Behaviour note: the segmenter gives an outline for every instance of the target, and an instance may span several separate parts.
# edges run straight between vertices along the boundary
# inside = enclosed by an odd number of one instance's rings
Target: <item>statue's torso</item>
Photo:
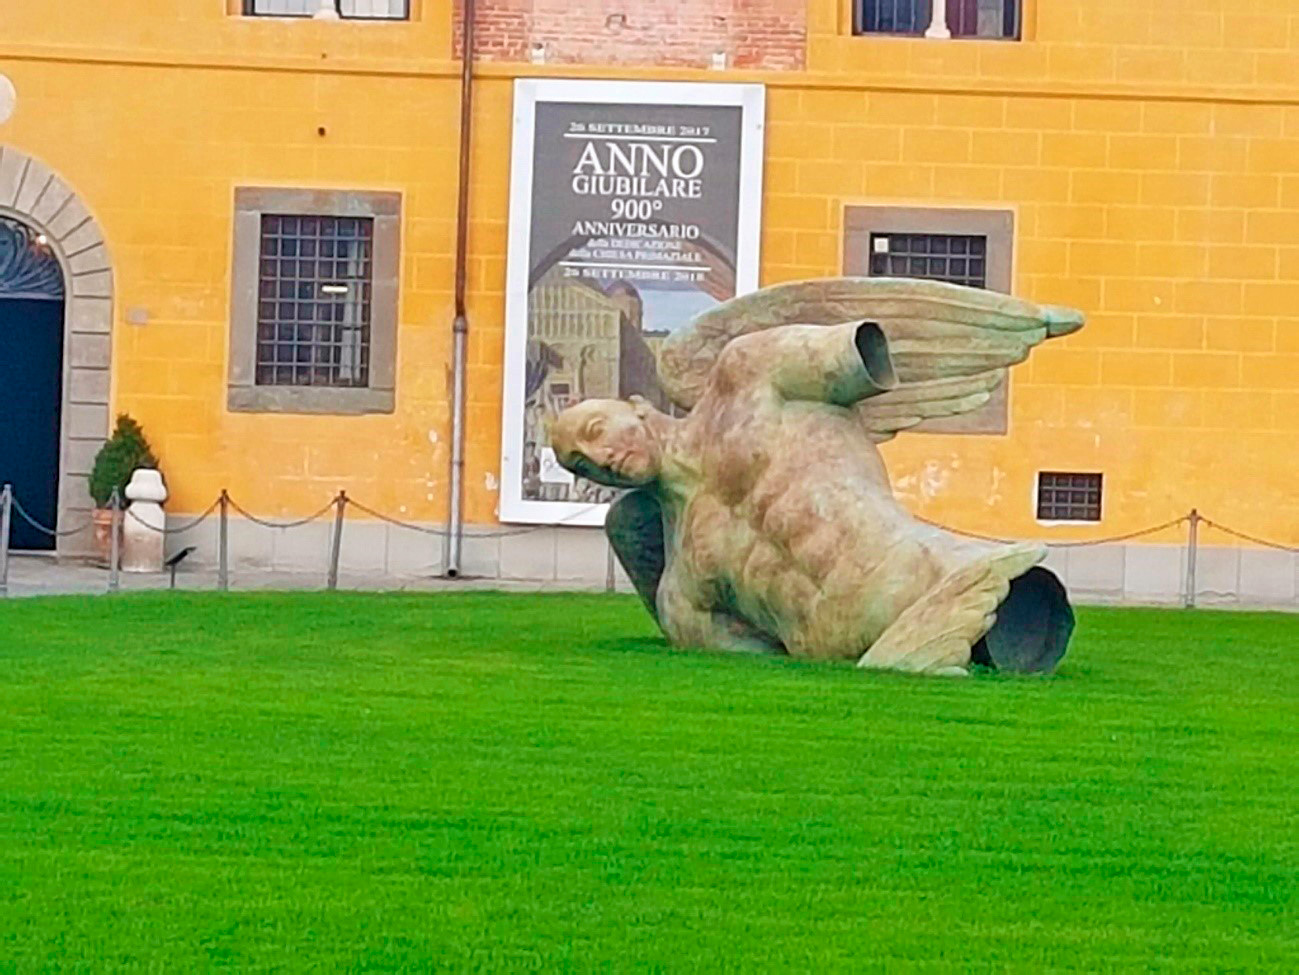
[[[898,615],[954,567],[951,545],[939,545],[936,532],[914,521],[895,503],[881,457],[850,411],[817,403],[736,402],[733,398],[724,412],[700,403],[679,442],[698,472],[697,483],[683,496],[672,531],[663,585],[678,587],[696,604],[731,613],[779,641],[793,655],[856,657],[868,647]]]

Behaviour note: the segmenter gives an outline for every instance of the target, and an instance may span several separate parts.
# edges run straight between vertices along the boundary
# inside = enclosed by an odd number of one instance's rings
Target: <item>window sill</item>
[[[352,24],[358,23],[365,24],[408,24],[413,21],[409,18],[365,17],[319,18],[309,15],[275,15],[259,14],[255,15],[235,14],[236,18],[244,21],[287,22],[306,22]]]
[[[345,415],[390,414],[395,411],[395,392],[390,389],[326,387],[260,386],[230,386],[228,390],[227,407],[232,412],[305,414],[316,415]]]
[[[948,37],[931,37],[923,33],[868,31],[854,31],[852,36],[856,38],[933,41],[978,42],[1011,43],[1020,43],[1023,38],[1015,37],[987,36],[973,35],[952,35]]]

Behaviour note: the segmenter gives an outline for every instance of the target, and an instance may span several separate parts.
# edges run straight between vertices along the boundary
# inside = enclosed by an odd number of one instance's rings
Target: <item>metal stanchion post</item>
[[[119,591],[120,547],[121,519],[122,513],[120,495],[115,488],[110,499],[111,518],[110,523],[110,545],[108,590],[110,593]]]
[[[612,544],[607,544],[606,592],[614,592],[616,588],[615,554]]]
[[[0,598],[7,597],[8,593],[8,560],[11,523],[11,510],[12,488],[11,484],[5,484],[0,494]]]
[[[1184,604],[1186,608],[1194,608],[1196,604],[1196,595],[1197,583],[1196,579],[1198,540],[1198,524],[1202,520],[1196,508],[1190,511],[1187,546],[1187,567],[1185,599]]]
[[[227,592],[229,588],[228,557],[228,512],[229,502],[227,490],[223,488],[219,498],[218,551],[218,590]]]
[[[337,505],[331,544],[331,549],[327,583],[327,588],[334,591],[337,587],[342,534],[345,508],[347,503],[345,491],[340,491],[336,501]]]

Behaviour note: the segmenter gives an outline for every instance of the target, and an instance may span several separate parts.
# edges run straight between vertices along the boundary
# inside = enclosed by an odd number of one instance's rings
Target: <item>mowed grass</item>
[[[153,595],[21,601],[0,605],[0,971],[856,970],[955,971],[1299,971],[1299,617],[1145,610],[1082,610],[1072,653],[1054,678],[921,679],[781,660],[671,651],[634,598],[567,595]]]

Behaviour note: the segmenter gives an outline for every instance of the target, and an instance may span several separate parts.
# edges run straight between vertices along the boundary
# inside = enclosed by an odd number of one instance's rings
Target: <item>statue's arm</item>
[[[879,326],[870,321],[832,326],[788,325],[742,336],[729,343],[718,361],[718,375],[721,382],[742,385],[758,382],[768,382],[783,399],[824,402],[847,407],[859,401],[894,388],[897,382],[886,338]]]
[[[785,652],[781,645],[742,621],[726,613],[705,605],[690,596],[683,587],[666,578],[660,589],[658,603],[660,625],[673,644],[680,646],[712,649],[733,652],[772,654]]]

